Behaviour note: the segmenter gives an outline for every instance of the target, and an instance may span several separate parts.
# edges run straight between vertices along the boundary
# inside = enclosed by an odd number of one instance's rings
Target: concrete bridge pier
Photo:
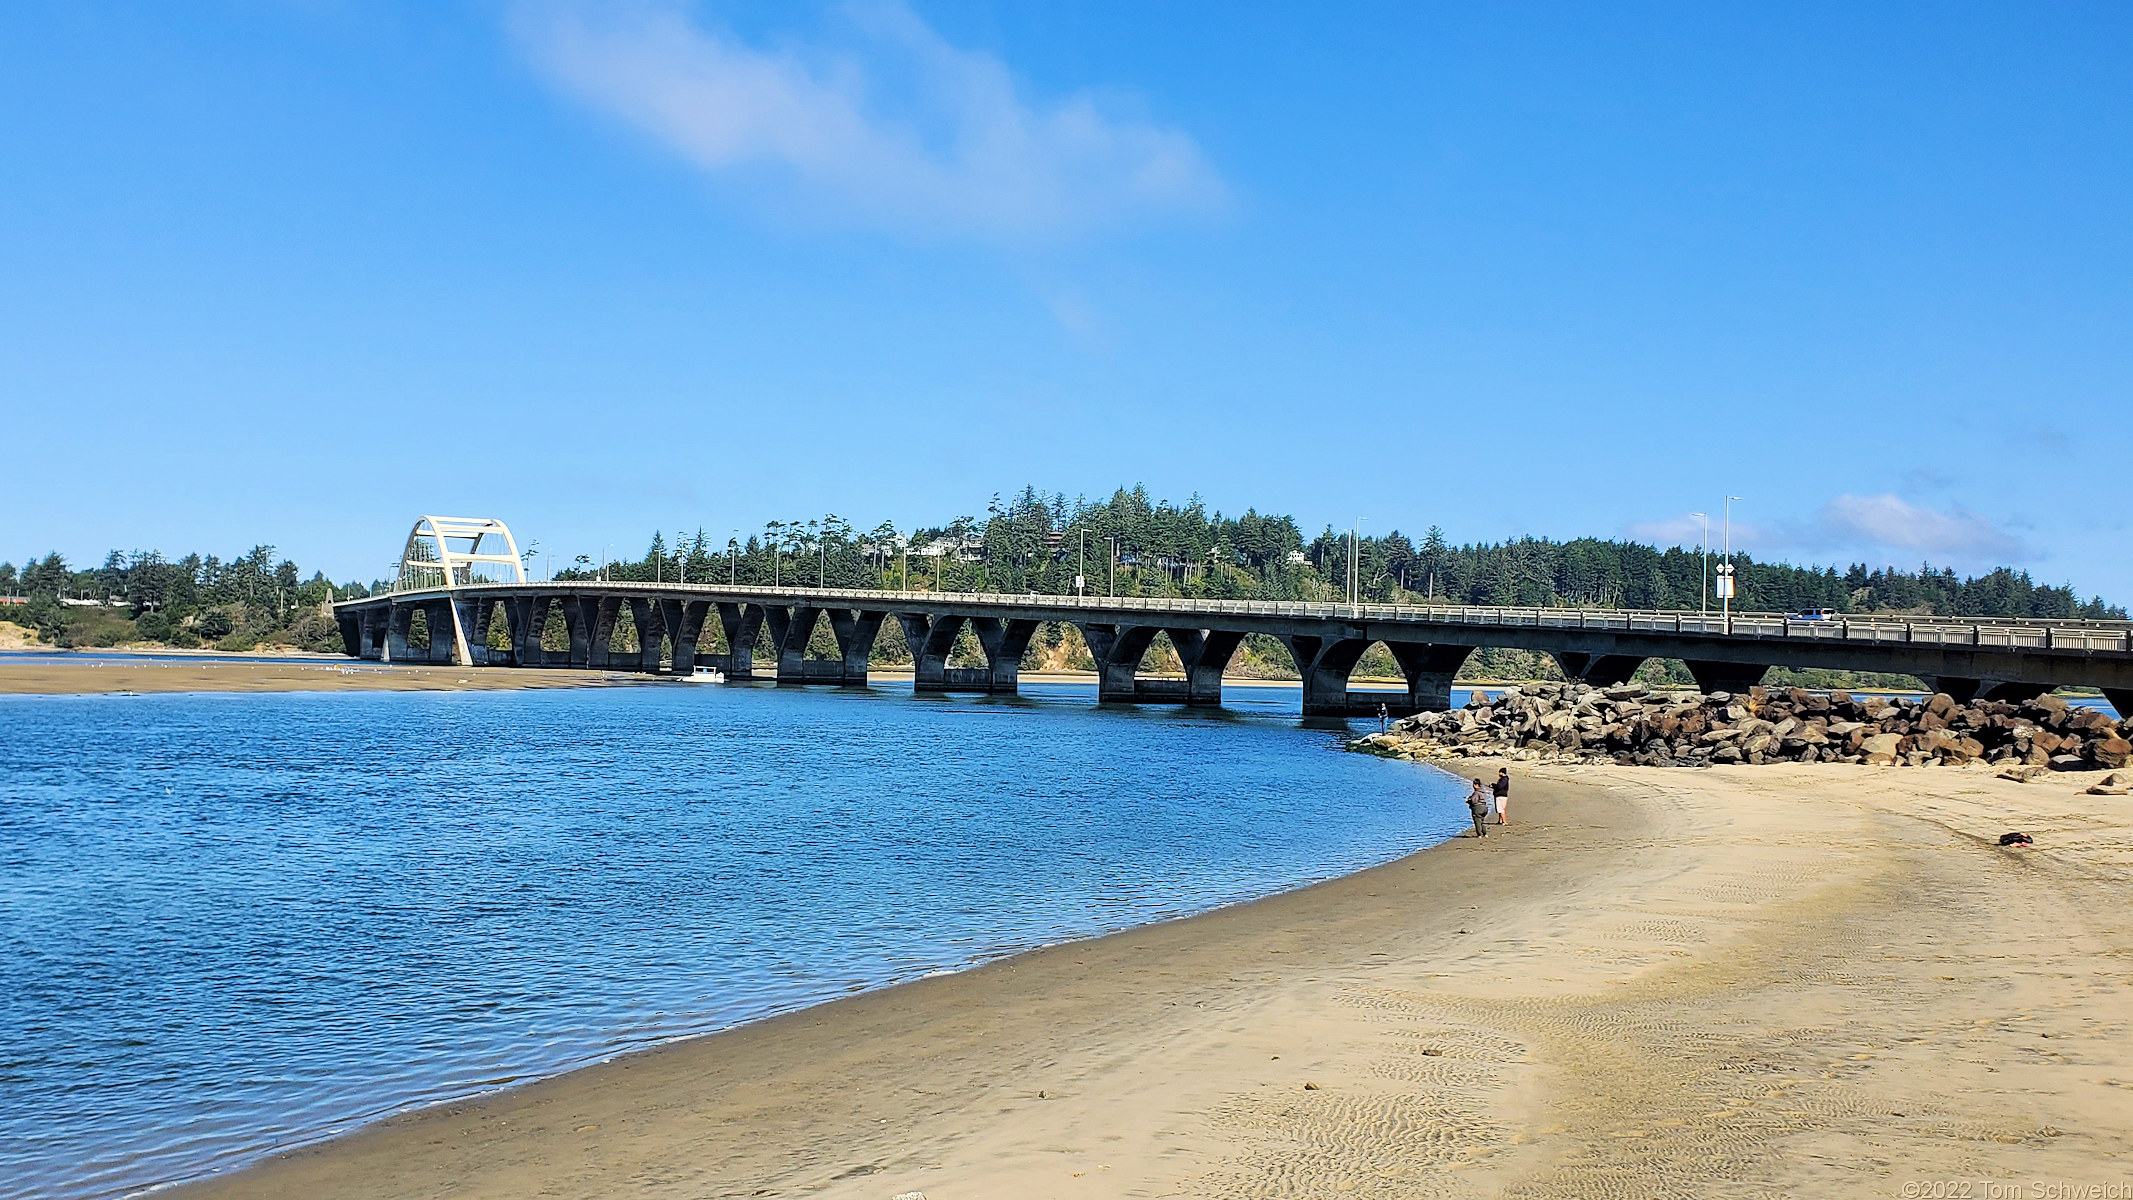
[[[947,665],[963,623],[975,619],[960,615],[932,615],[923,613],[901,612],[895,614],[905,633],[914,658],[914,690],[918,692],[951,692],[1010,693],[1017,691],[1019,652],[1015,664],[1003,672],[996,669],[999,661],[989,655],[987,668],[954,668]],[[1005,646],[1005,631],[992,630],[996,646]],[[987,630],[974,627],[983,648]],[[1027,634],[1021,640],[1026,647]]]
[[[1459,645],[1385,642],[1406,680],[1406,694],[1349,690],[1349,677],[1362,656],[1377,639],[1362,637],[1291,636],[1286,639],[1303,681],[1303,713],[1308,716],[1371,717],[1383,706],[1391,715],[1407,715],[1420,711],[1441,711],[1449,708],[1453,680],[1475,647]]]
[[[1558,651],[1552,653],[1566,677],[1598,687],[1609,687],[1627,683],[1645,661],[1645,656],[1597,654]]]
[[[1147,625],[1123,625],[1111,623],[1084,623],[1079,628],[1096,664],[1099,703],[1183,702],[1186,686],[1179,681],[1138,678],[1138,668],[1160,627]]]
[[[753,655],[764,617],[764,608],[759,605],[717,601],[714,606],[728,649],[726,655],[699,655],[697,661],[718,668],[729,681],[745,681],[753,679]]]
[[[573,667],[590,667],[594,653],[599,641],[595,633],[599,604],[596,598],[564,596],[557,601],[565,623],[567,641],[566,662]]]
[[[649,674],[659,674],[662,640],[667,632],[658,601],[631,597],[627,600],[640,644],[635,664],[625,663],[625,669],[633,669]]]
[[[479,601],[455,599],[450,601],[451,609],[459,624],[458,628],[464,635],[469,665],[488,665],[489,659],[486,642],[487,628],[493,608]]]
[[[402,663],[410,660],[412,653],[409,643],[415,606],[396,603],[390,606],[386,630],[384,657],[387,662]]]
[[[842,685],[864,687],[869,683],[869,658],[881,626],[888,616],[887,612],[833,608],[828,611],[833,633],[839,645],[842,662]]]
[[[573,664],[593,669],[609,669],[613,655],[612,644],[615,627],[624,603],[619,597],[567,597],[563,602],[566,623],[572,626]],[[584,647],[581,655],[578,650],[579,629],[583,630]]]
[[[778,651],[775,681],[780,685],[821,684],[840,685],[846,683],[846,663],[843,657],[833,661],[808,660],[805,653],[823,614],[824,609],[810,605],[801,605],[789,609],[773,605],[764,608],[764,617],[772,643]]]
[[[1019,668],[1021,659],[1040,622],[1032,620],[1004,619],[988,617],[972,617],[969,623],[987,660],[988,691],[995,694],[1017,694],[1019,689]]]
[[[1399,665],[1408,688],[1405,710],[1400,715],[1426,711],[1448,711],[1451,707],[1451,694],[1455,677],[1475,650],[1473,646],[1442,644],[1386,642],[1387,647]],[[1351,700],[1364,699],[1366,703],[1369,693],[1351,694]],[[1373,704],[1365,715],[1376,715]],[[1388,703],[1389,708],[1400,707]]]
[[[1291,635],[1286,639],[1302,678],[1302,711],[1304,716],[1374,716],[1380,703],[1405,716],[1403,697],[1371,693],[1351,694],[1348,685],[1351,672],[1372,643],[1372,639]]]
[[[1947,693],[1959,703],[1966,704],[1975,699],[2022,702],[2043,694],[2052,689],[2046,684],[2012,682],[2003,680],[1946,676],[1921,676],[1922,680],[1931,691]]]
[[[513,665],[520,667],[537,667],[547,665],[547,654],[541,644],[550,606],[555,597],[537,594],[529,596],[509,598],[506,602],[508,615],[511,622]]]
[[[678,676],[693,675],[702,629],[710,609],[709,601],[664,599],[658,602],[660,617],[669,643],[672,673]]]
[[[437,665],[451,665],[459,661],[458,650],[458,630],[453,602],[448,598],[425,602],[421,605],[429,638],[425,661]]]
[[[1186,676],[1184,703],[1190,706],[1213,707],[1222,704],[1222,675],[1245,635],[1241,632],[1171,628],[1166,631],[1173,646],[1178,652]]]
[[[1097,665],[1099,703],[1165,703],[1213,707],[1222,703],[1222,673],[1244,636],[1242,632],[1089,622],[1079,627]],[[1157,633],[1165,633],[1178,653],[1185,678],[1179,679],[1141,677],[1137,671]]]
[[[347,656],[360,659],[375,658],[376,652],[372,640],[372,632],[375,626],[374,609],[336,612],[336,622]]]
[[[913,658],[914,690],[920,692],[941,692],[949,690],[946,684],[946,662],[962,623],[961,617],[935,617],[922,613],[900,612],[895,614]]]
[[[1720,691],[1739,694],[1760,683],[1770,667],[1766,664],[1749,664],[1700,660],[1684,660],[1699,690],[1705,693]]]

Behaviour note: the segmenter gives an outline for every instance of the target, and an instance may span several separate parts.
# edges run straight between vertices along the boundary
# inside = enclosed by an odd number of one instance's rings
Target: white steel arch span
[[[488,583],[524,583],[526,578],[518,547],[507,525],[499,519],[424,515],[417,519],[406,542],[395,590],[452,589]],[[471,662],[458,603],[450,605],[459,663]]]

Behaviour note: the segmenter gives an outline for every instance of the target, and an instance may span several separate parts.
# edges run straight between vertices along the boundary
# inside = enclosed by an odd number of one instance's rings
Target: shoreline
[[[408,1113],[172,1192],[182,1198],[778,1194],[971,1196],[1651,1194],[1745,1184],[1779,1194],[1844,1194],[1921,1179],[2085,1180],[2133,1173],[2133,1058],[2118,1001],[2133,982],[2133,941],[2116,914],[2133,869],[2133,815],[2123,801],[1998,780],[1979,770],[1904,772],[1816,765],[1690,772],[1514,766],[1513,824],[1292,892],[848,997],[461,1102]],[[2029,852],[1991,844],[2005,826],[2038,835]]]
[[[631,672],[592,671],[580,668],[468,668],[414,664],[403,665],[344,658],[277,658],[272,661],[234,661],[207,659],[10,662],[8,655],[0,655],[0,695],[109,695],[118,694],[508,690],[653,685],[661,679]]]
[[[364,1163],[397,1157],[405,1147],[438,1131],[428,1127],[445,1119],[470,1133],[476,1125],[508,1126],[517,1114],[546,1108],[580,1090],[601,1096],[639,1081],[622,1075],[646,1067],[662,1088],[707,1068],[723,1074],[736,1058],[751,1067],[789,1050],[795,1041],[812,1043],[840,1024],[859,1024],[876,1036],[891,1031],[904,1034],[938,1008],[962,1009],[1003,999],[967,993],[1015,990],[1025,976],[1151,953],[1177,953],[1204,937],[1231,939],[1292,918],[1285,909],[1310,897],[1312,910],[1329,913],[1344,905],[1349,887],[1412,886],[1396,877],[1467,837],[1458,835],[1389,861],[1260,897],[1112,932],[1026,949],[850,995],[621,1053],[601,1063],[528,1080],[470,1097],[400,1112],[336,1135],[276,1153],[226,1174],[182,1181],[156,1189],[158,1194],[181,1200],[226,1196],[277,1196],[288,1192],[355,1197],[465,1194],[466,1178],[441,1191],[382,1189],[354,1180],[355,1191],[335,1187],[344,1172],[365,1173],[370,1167],[338,1164],[343,1150]],[[1026,679],[1094,683],[1095,674],[1052,673]],[[832,1178],[861,1178],[878,1172],[846,1170]],[[1087,985],[1095,972],[1076,969],[1077,983]],[[516,1185],[478,1194],[515,1195]],[[762,1063],[774,1075],[786,1065]],[[750,1083],[774,1087],[769,1077]]]

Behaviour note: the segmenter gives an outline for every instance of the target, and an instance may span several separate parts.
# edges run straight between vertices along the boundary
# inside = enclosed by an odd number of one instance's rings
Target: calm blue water
[[[1336,732],[1299,723],[1295,689],[1232,689],[1232,710],[1096,710],[1090,687],[1039,686],[1018,701],[914,699],[907,690],[852,693],[675,685],[568,692],[0,697],[0,1197],[104,1197],[225,1167],[404,1108],[590,1063],[617,1052],[1042,944],[1203,910],[1346,872],[1443,839],[1465,816],[1447,775],[1336,750]]]

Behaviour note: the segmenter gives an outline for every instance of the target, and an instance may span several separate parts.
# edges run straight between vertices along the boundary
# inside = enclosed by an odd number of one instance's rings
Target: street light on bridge
[[[1730,633],[1730,601],[1735,591],[1734,567],[1731,561],[1730,534],[1730,503],[1743,498],[1736,496],[1727,496],[1724,512],[1724,561],[1719,569],[1720,578],[1719,591],[1722,602],[1722,611],[1727,629]]]
[[[1703,529],[1700,558],[1701,564],[1701,587],[1699,615],[1707,615],[1709,593],[1708,516],[1701,512],[1691,512],[1690,516],[1703,519]]]
[[[1359,530],[1362,523],[1366,522],[1367,518],[1358,517],[1351,531],[1351,558],[1348,570],[1351,595],[1351,607],[1359,608],[1359,589],[1358,582],[1359,560]]]

